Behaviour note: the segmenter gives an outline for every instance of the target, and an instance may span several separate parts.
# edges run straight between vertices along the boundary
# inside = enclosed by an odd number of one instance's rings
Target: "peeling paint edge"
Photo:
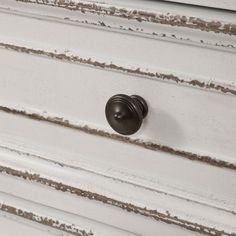
[[[62,17],[62,18],[49,15],[37,15],[30,13],[26,11],[20,11],[13,8],[0,7],[0,10],[6,12],[4,13],[9,13],[9,10],[13,14],[30,17],[30,18],[51,21],[75,25],[81,24],[86,25],[92,27],[102,27],[103,29],[110,30],[110,29],[122,31],[130,33],[135,33],[137,36],[142,37],[165,40],[187,44],[210,47],[216,47],[222,50],[227,50],[231,51],[236,49],[236,46],[231,43],[224,43],[220,41],[218,43],[217,41],[213,42],[206,39],[197,39],[186,36],[177,35],[172,33],[160,32],[152,30],[145,30],[145,27],[137,27],[137,24],[131,25],[125,25],[109,23],[104,19],[103,20],[99,20],[75,19],[68,17]]]
[[[140,22],[144,21],[149,22],[163,24],[173,26],[184,27],[208,32],[221,33],[231,35],[236,35],[236,24],[230,23],[223,23],[217,20],[213,21],[208,21],[197,17],[176,15],[158,13],[148,12],[140,10],[130,10],[123,8],[119,8],[112,6],[105,6],[100,4],[69,1],[63,0],[57,1],[59,0],[15,0],[17,1],[27,3],[45,5],[55,7],[63,8],[69,10],[75,11],[79,11],[83,13],[90,13],[100,15],[105,15],[117,17],[124,18],[128,20],[136,20]]]
[[[131,144],[154,151],[161,151],[173,155],[185,158],[189,160],[202,162],[203,163],[209,164],[213,166],[230,169],[232,170],[236,170],[236,164],[221,160],[216,159],[209,156],[200,155],[193,153],[175,149],[174,148],[156,143],[144,141],[139,139],[133,139],[129,137],[116,134],[110,133],[106,131],[92,128],[86,125],[84,126],[80,126],[69,122],[69,120],[59,117],[46,116],[36,113],[31,113],[23,110],[19,110],[3,106],[0,106],[0,111],[16,115],[18,115],[35,120],[47,122],[69,128],[89,134],[103,137],[122,142]]]
[[[72,224],[67,224],[60,221],[56,219],[50,218],[48,217],[35,214],[32,212],[26,211],[19,208],[14,207],[3,203],[0,203],[0,210],[14,215],[43,225],[59,230],[64,232],[69,233],[76,236],[94,236],[94,235],[91,230],[91,232],[87,232],[84,230],[80,230],[77,228]]]
[[[152,79],[159,79],[157,80],[172,82],[176,84],[180,84],[190,86],[196,88],[213,90],[220,93],[232,95],[236,96],[236,89],[229,88],[222,85],[211,82],[206,82],[195,79],[191,80],[186,80],[182,79],[177,76],[170,74],[146,72],[139,68],[133,69],[127,68],[113,64],[114,63],[106,64],[105,62],[101,62],[95,61],[90,58],[88,59],[82,58],[78,56],[68,55],[64,53],[59,53],[46,51],[35,49],[0,42],[0,47],[18,52],[24,53],[32,55],[36,55],[43,56],[64,61],[83,64],[109,70],[114,70],[119,72],[126,73],[133,75],[146,77]]]
[[[184,197],[181,195],[171,193],[167,191],[161,190],[143,185],[144,184],[139,184],[135,182],[123,179],[124,178],[119,178],[91,170],[84,167],[71,165],[60,161],[52,160],[54,159],[49,159],[44,156],[34,154],[24,151],[18,149],[14,149],[17,147],[2,146],[0,144],[0,149],[13,153],[14,155],[18,154],[17,155],[26,157],[26,156],[31,158],[40,160],[41,161],[45,161],[54,165],[58,167],[66,168],[77,171],[84,171],[87,173],[105,178],[123,184],[127,184],[133,187],[141,188],[150,191],[179,199],[179,200],[190,201],[194,203],[200,204],[203,205],[208,206],[210,205],[204,202]],[[236,211],[217,206],[215,205],[211,205],[212,208],[232,214],[236,216]],[[14,169],[16,167],[10,166],[6,166]],[[220,199],[216,199],[217,201]]]
[[[77,188],[42,177],[38,174],[32,174],[28,172],[24,172],[7,167],[0,166],[0,173],[9,175],[24,179],[30,181],[42,184],[52,188],[58,191],[67,192],[71,194],[100,202],[137,214],[154,219],[154,220],[163,222],[169,224],[173,224],[192,231],[207,235],[216,236],[235,236],[235,233],[227,233],[221,230],[219,230],[188,221],[180,219],[176,216],[172,216],[169,212],[163,213],[159,213],[158,211],[140,207],[136,206],[132,204],[123,202],[95,193]],[[61,229],[59,223],[51,219],[45,218],[35,218],[35,215],[29,212],[17,211],[17,209],[10,207],[6,205],[0,205],[0,210],[2,210],[34,221],[38,221],[52,227],[57,228],[61,230],[71,230],[71,226],[63,225]],[[81,236],[89,236],[92,234],[74,234]]]

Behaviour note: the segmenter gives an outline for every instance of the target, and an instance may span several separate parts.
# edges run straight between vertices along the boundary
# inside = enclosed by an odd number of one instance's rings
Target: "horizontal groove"
[[[79,2],[63,0],[57,1],[59,0],[15,0],[17,1],[27,3],[31,3],[44,5],[62,8],[74,11],[79,11],[83,13],[90,13],[100,15],[105,15],[123,18],[130,20],[136,20],[140,22],[144,21],[149,22],[161,24],[173,26],[184,27],[208,32],[221,33],[231,35],[236,35],[236,25],[232,23],[223,23],[217,20],[213,21],[207,21],[207,20],[192,16],[191,17],[182,15],[175,15],[159,13],[149,12],[141,10],[130,10],[123,8],[119,8],[112,6],[105,6],[101,4],[95,3],[89,3],[81,1]]]
[[[216,159],[212,157],[200,155],[193,153],[175,149],[174,148],[156,143],[144,141],[139,139],[133,139],[129,137],[118,135],[119,134],[110,133],[106,131],[88,127],[87,125],[83,126],[80,126],[72,123],[68,120],[61,117],[44,116],[44,115],[33,113],[23,110],[19,110],[3,106],[0,106],[0,111],[16,115],[18,115],[35,120],[47,122],[65,127],[80,131],[88,134],[95,135],[126,143],[132,144],[144,148],[155,151],[161,151],[167,153],[185,158],[193,161],[197,161],[218,167],[231,169],[232,170],[236,170],[236,164],[221,160]]]
[[[226,236],[231,236],[236,235],[231,233],[227,233],[221,230],[219,230],[188,221],[180,219],[176,216],[172,216],[168,211],[166,214],[158,212],[158,211],[136,206],[132,204],[120,201],[92,192],[73,187],[59,182],[42,177],[38,174],[32,174],[28,172],[24,172],[7,167],[3,166],[0,166],[0,173],[1,173],[17,177],[26,180],[42,184],[52,188],[56,190],[73,194],[77,196],[104,203],[121,209],[130,212],[154,219],[155,220],[170,224],[173,224],[192,231],[207,235],[215,236],[216,235],[221,236],[225,235]],[[15,214],[19,213],[13,208],[9,208],[5,205],[0,205],[0,210]],[[20,216],[24,217],[28,219],[33,218],[34,221],[34,215],[30,213],[25,213],[20,211]],[[56,227],[60,227],[60,223],[54,222],[56,223]],[[61,229],[67,229],[64,224]],[[79,233],[74,235],[80,235]],[[41,218],[38,219],[41,220]]]
[[[109,70],[113,70],[124,73],[127,73],[131,75],[141,76],[152,79],[156,79],[158,80],[172,82],[176,84],[180,84],[190,86],[194,88],[206,89],[222,93],[236,96],[236,89],[231,88],[218,84],[211,82],[206,82],[195,79],[193,80],[187,80],[180,78],[176,75],[170,74],[146,72],[139,68],[133,69],[120,66],[112,63],[108,64],[104,62],[95,61],[90,58],[88,59],[82,58],[78,56],[68,55],[64,53],[59,53],[41,50],[29,48],[11,44],[0,42],[0,47],[11,50],[32,55],[46,56],[50,58],[82,64],[96,67]]]
[[[187,36],[180,35],[173,32],[168,32],[160,30],[156,27],[152,30],[147,30],[146,27],[137,26],[135,22],[131,24],[121,24],[115,22],[111,22],[110,19],[102,19],[98,16],[98,20],[90,19],[88,15],[84,18],[75,18],[66,16],[62,17],[53,15],[56,13],[51,15],[43,14],[39,14],[31,13],[29,9],[19,10],[19,9],[0,6],[0,12],[23,16],[28,18],[37,19],[55,22],[59,22],[64,24],[75,25],[85,25],[91,27],[98,27],[101,29],[105,29],[110,31],[112,29],[116,31],[122,32],[135,33],[139,37],[145,37],[153,39],[158,39],[171,41],[181,43],[193,45],[204,46],[212,48],[212,47],[216,47],[220,49],[229,49],[230,51],[236,49],[236,46],[232,43],[223,42],[222,40],[214,42],[211,42],[203,37],[202,39],[195,39],[188,34]]]
[[[92,170],[83,167],[73,166],[75,165],[66,164],[63,162],[52,160],[43,156],[37,155],[27,152],[18,150],[18,149],[13,148],[5,146],[0,146],[0,148],[4,149],[11,152],[16,153],[21,156],[25,156],[29,157],[30,156],[41,161],[42,160],[64,168],[67,168],[71,170],[81,171],[81,170],[86,172],[92,175],[95,175],[101,177],[124,184],[128,184],[130,186],[137,188],[141,188],[141,189],[154,192],[158,194],[163,194],[169,197],[173,197],[176,199],[187,201],[191,201],[193,203],[203,205],[207,207],[209,207],[222,211],[235,215],[236,215],[236,212],[229,209],[225,209],[225,208],[214,205],[209,204],[202,201],[196,200],[192,198],[188,198],[181,196],[183,195],[173,193],[168,191],[158,189],[158,188],[146,186],[147,185],[142,184],[122,178],[116,176],[116,177],[106,174]],[[11,168],[13,168],[12,165]]]
[[[1,204],[0,202],[0,210],[14,215],[40,224],[54,228],[58,230],[63,231],[72,235],[79,236],[94,236],[94,234],[90,231],[91,232],[87,232],[84,230],[80,230],[77,228],[72,224],[65,223],[60,221],[61,220],[51,218],[44,216],[39,215],[32,212],[23,210],[14,206],[11,206],[7,204]]]

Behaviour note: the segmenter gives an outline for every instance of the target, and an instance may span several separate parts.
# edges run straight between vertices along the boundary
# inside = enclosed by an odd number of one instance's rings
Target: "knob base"
[[[139,104],[140,108],[142,112],[143,118],[145,118],[147,116],[148,112],[148,106],[146,102],[141,96],[137,95],[133,95],[129,96],[133,99],[135,99]]]

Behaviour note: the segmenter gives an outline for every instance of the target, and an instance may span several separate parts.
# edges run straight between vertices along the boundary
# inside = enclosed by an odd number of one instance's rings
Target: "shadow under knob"
[[[137,95],[134,95],[130,96],[122,94],[118,94],[111,97],[108,101],[105,108],[106,118],[111,127],[117,132],[124,135],[130,135],[135,133],[138,131],[142,124],[143,119],[145,118],[148,112],[148,107],[146,101],[141,97]]]

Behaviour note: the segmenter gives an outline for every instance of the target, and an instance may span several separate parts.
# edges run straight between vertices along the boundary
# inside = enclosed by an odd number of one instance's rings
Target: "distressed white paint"
[[[143,71],[172,74],[186,80],[197,79],[208,82],[213,81],[229,85],[235,85],[235,70],[236,58],[235,49],[217,50],[212,50],[212,48],[197,45],[178,43],[174,40],[157,40],[150,38],[136,36],[132,32],[126,33],[121,30],[118,32],[111,30],[101,30],[100,28],[86,27],[79,25],[63,24],[58,22],[38,19],[11,14],[7,11],[0,12],[0,23],[1,29],[0,42],[18,45],[36,49],[64,53],[98,61],[102,63],[104,62],[108,64],[113,63],[119,66],[136,69],[139,68]],[[233,44],[236,42],[234,35],[226,37],[231,40]],[[213,37],[217,38],[219,34],[214,33]],[[22,27],[15,28],[16,24]],[[38,29],[36,30],[28,30],[30,29]],[[66,33],[67,37],[64,37]]]
[[[80,169],[76,169],[51,163],[41,159],[21,153],[21,155],[14,152],[1,149],[1,165],[25,172],[39,175],[43,178],[51,180],[84,190],[91,191],[116,200],[157,211],[165,214],[167,210],[171,216],[175,216],[179,219],[186,220],[219,230],[223,230],[227,233],[236,232],[235,224],[236,216],[228,212],[206,205],[202,205],[198,203],[148,189],[140,186],[110,178]],[[175,226],[159,222],[154,223],[154,220],[133,214],[129,215],[121,210],[105,204],[61,192],[49,188],[29,181],[26,182],[16,177],[0,174],[0,187],[2,191],[28,200],[32,199],[36,202],[78,215],[107,223],[114,226],[123,228],[129,231],[142,235],[152,235],[156,233],[165,233],[161,230],[167,230],[167,236],[171,232],[177,235],[180,228]],[[142,217],[144,222],[139,225],[137,222],[142,222]],[[44,192],[43,196],[39,193]],[[108,217],[112,214],[112,218]],[[18,163],[21,159],[21,164]],[[2,196],[0,193],[0,200]]]
[[[167,145],[174,148],[199,154],[210,156],[235,163],[236,141],[234,137],[236,136],[236,128],[235,123],[236,115],[235,111],[236,101],[236,96],[224,95],[218,93],[195,89],[191,89],[187,87],[142,78],[112,71],[108,71],[86,66],[68,63],[50,59],[28,55],[7,50],[1,50],[0,57],[1,71],[2,75],[0,79],[0,105],[24,109],[41,114],[47,112],[53,116],[63,117],[64,119],[76,124],[87,124],[92,127],[112,131],[107,122],[105,116],[105,104],[112,95],[121,93],[130,94],[138,94],[144,97],[148,103],[149,107],[149,113],[147,119],[145,119],[142,127],[138,133],[132,137]]]
[[[162,0],[165,1],[174,2],[187,4],[200,6],[217,8],[229,10],[236,10],[236,4],[235,0]]]
[[[135,234],[109,225],[105,222],[101,223],[98,218],[98,221],[92,220],[87,217],[80,216],[80,202],[75,199],[68,197],[65,193],[62,197],[60,193],[55,193],[44,187],[39,185],[30,185],[30,183],[23,183],[26,181],[22,181],[12,178],[7,178],[1,175],[0,205],[3,204],[13,207],[20,211],[32,212],[40,222],[40,217],[51,219],[56,222],[58,220],[58,225],[65,224],[71,227],[71,233],[65,233],[61,231],[48,227],[43,229],[48,228],[49,231],[56,232],[60,235],[71,235],[78,230],[79,231],[83,231],[83,230],[87,233],[93,232],[93,236],[110,236],[111,234],[115,236],[136,236],[140,234]],[[38,223],[34,223],[32,220],[27,222],[35,227],[42,228],[43,224]],[[22,222],[27,221],[22,217],[16,217],[15,218],[13,214],[12,218]],[[11,183],[15,190],[14,192],[9,189],[6,185]],[[0,215],[6,215],[5,212],[0,211]],[[34,230],[27,230],[33,235]],[[14,230],[17,232],[18,227]],[[73,213],[77,211],[77,214]],[[6,193],[11,192],[12,194]],[[74,207],[74,210],[71,208]]]
[[[137,0],[128,1],[126,0],[69,0],[73,3],[80,3],[89,4],[93,3],[100,7],[110,7],[114,6],[120,9],[124,8],[130,10],[134,10],[134,9],[147,12],[166,12],[184,15],[188,15],[195,16],[201,18],[209,18],[207,19],[215,18],[220,20],[224,20],[233,19],[234,14],[227,14],[230,12],[219,11],[216,9],[201,8],[197,8],[193,6],[182,5],[176,4],[172,4],[165,2],[162,0],[155,1]],[[52,5],[54,4],[54,0],[47,0],[47,3]],[[221,5],[227,1],[234,1],[232,0],[221,0]],[[223,13],[220,15],[216,16],[218,12]],[[203,0],[192,0],[195,1],[205,1]],[[37,0],[32,0],[32,2],[37,2]],[[217,0],[216,6],[220,1]],[[42,0],[38,0],[38,2],[42,2]],[[214,1],[212,0],[204,0],[207,1]],[[15,1],[13,0],[7,0],[9,1]],[[182,0],[187,1],[189,0]],[[178,0],[176,1],[182,1]]]
[[[163,4],[165,6],[162,2],[164,1],[168,1],[174,3],[174,2],[181,3],[186,3],[192,5],[206,6],[223,9],[236,10],[236,4],[234,0],[165,0],[151,1],[145,2],[145,0],[135,0],[131,1],[119,0],[91,0],[88,2],[97,2],[102,4],[119,5],[126,4],[126,6],[135,6],[143,9],[148,9],[150,10],[154,8],[159,4]],[[176,7],[176,11],[181,10],[179,9],[184,8],[184,6],[180,6],[176,5],[173,4],[168,7],[174,11]],[[195,8],[195,11],[201,12],[202,10],[204,13],[204,9],[199,9]],[[78,3],[78,0],[74,0],[75,2],[77,1]]]
[[[149,188],[154,191],[159,191],[182,198],[188,199],[228,211],[232,211],[236,212],[235,204],[236,184],[235,171],[225,169],[211,166],[207,164],[198,163],[198,161],[190,161],[180,157],[161,152],[147,150],[136,146],[115,141],[58,126],[11,115],[0,112],[1,121],[0,128],[0,135],[1,145],[7,146],[44,157],[51,160],[60,162],[76,168],[81,168],[113,178],[128,182],[144,188]],[[4,157],[3,163],[7,160]]]
[[[85,13],[85,14],[78,11],[69,11],[62,8],[31,4],[26,4],[19,2],[15,2],[15,0],[2,0],[0,3],[0,8],[2,12],[7,12],[11,14],[18,14],[23,16],[40,20],[64,23],[64,24],[91,27],[103,30],[123,32],[139,37],[148,37],[153,39],[166,40],[183,44],[191,44],[206,47],[215,48],[223,50],[234,51],[236,46],[235,40],[235,36],[231,36],[212,32],[208,32],[182,27],[176,27],[148,22],[140,22],[131,19],[129,20],[110,16]],[[173,7],[157,2],[149,10],[149,12],[154,12],[164,14],[171,13],[175,15],[193,16],[199,18],[209,21],[220,21],[223,23],[235,23],[234,13],[223,13],[220,11],[204,10],[198,11],[198,9],[192,8],[179,7],[177,6]],[[54,32],[58,25],[54,23]],[[44,42],[48,39],[46,37],[40,42]],[[50,31],[44,28],[41,32]],[[128,1],[122,3],[125,7],[127,2]],[[233,50],[229,45],[234,46]],[[119,3],[114,3],[115,7]],[[62,35],[61,38],[65,38]]]
[[[35,173],[53,180],[90,191],[128,203],[165,213],[167,211],[173,216],[230,233],[235,233],[236,191],[236,172],[229,169],[216,167],[199,161],[192,161],[166,153],[146,149],[44,122],[35,121],[16,115],[9,114],[0,111],[0,164],[19,170]],[[147,100],[149,107],[149,114],[138,134],[131,137],[166,145],[184,151],[189,151],[235,164],[236,142],[235,112],[236,96],[209,89],[199,89],[179,84],[164,82],[159,78],[130,74],[83,64],[66,62],[36,55],[29,55],[1,47],[0,52],[0,105],[45,116],[58,116],[76,125],[86,125],[112,132],[105,119],[104,108],[107,100],[116,93],[139,94]],[[43,50],[50,53],[61,53],[107,64],[112,63],[127,69],[139,69],[145,72],[172,74],[187,82],[196,79],[202,82],[211,82],[235,90],[236,58],[235,49],[236,43],[235,36],[205,32],[199,30],[124,19],[116,17],[69,11],[55,7],[26,4],[10,0],[3,0],[0,4],[0,42],[36,50]],[[6,202],[12,205],[66,221],[88,230],[92,229],[99,235],[197,235],[176,226],[169,225],[101,203],[58,191],[45,186],[7,175],[0,174],[0,203]],[[157,2],[111,0],[104,2],[95,2],[100,6],[143,10],[149,12],[191,16],[209,20],[235,24],[235,13]],[[62,163],[67,166],[60,167],[41,158]],[[6,147],[30,153],[29,155],[8,150]],[[28,227],[14,223],[18,229],[28,230]],[[5,221],[7,226],[10,220],[0,217],[0,223]],[[41,155],[40,159],[32,154]]]
[[[45,226],[41,226],[37,223],[31,224],[26,220],[22,220],[21,218],[12,216],[11,214],[0,212],[0,229],[1,235],[8,236],[17,236],[15,235],[22,236],[31,236],[29,235],[38,236],[54,236],[58,235],[63,236],[70,236],[71,234],[66,233],[59,231],[61,232],[54,232],[57,231]]]

